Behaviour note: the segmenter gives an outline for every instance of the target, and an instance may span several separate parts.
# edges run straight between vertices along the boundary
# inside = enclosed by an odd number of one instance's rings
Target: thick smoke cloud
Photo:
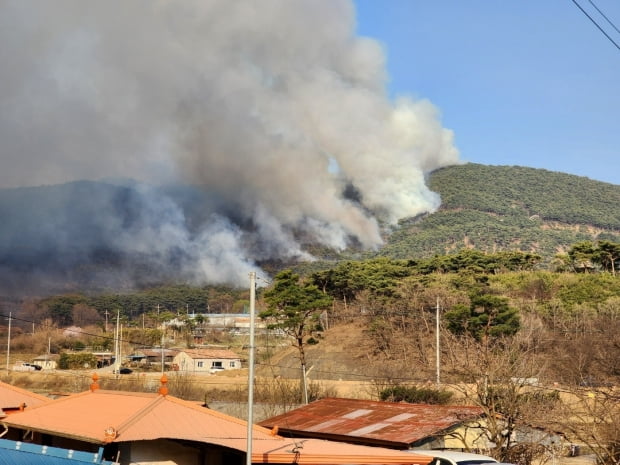
[[[0,2],[0,187],[48,185],[83,179],[130,178],[153,185],[180,183],[198,186],[209,194],[199,227],[188,228],[187,219],[170,197],[141,215],[152,214],[159,224],[149,220],[133,231],[125,230],[114,216],[105,220],[119,247],[163,257],[175,248],[194,258],[192,264],[196,281],[243,281],[257,261],[272,258],[310,258],[301,248],[297,233],[340,250],[354,239],[366,249],[381,245],[380,223],[393,224],[400,218],[436,209],[440,199],[425,187],[424,174],[433,169],[459,162],[450,131],[442,127],[433,104],[403,98],[393,103],[386,96],[385,54],[377,41],[355,36],[355,6],[348,0],[185,0],[181,2],[150,0],[87,2],[80,0],[4,0]]]

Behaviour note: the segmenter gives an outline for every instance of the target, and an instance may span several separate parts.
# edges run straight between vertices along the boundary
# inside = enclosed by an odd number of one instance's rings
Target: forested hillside
[[[217,238],[204,227],[218,223],[205,214],[219,200],[203,190],[186,186],[148,187],[126,180],[118,183],[83,181],[59,185],[0,190],[0,295],[22,295],[61,291],[66,289],[102,291],[108,289],[127,290],[173,283],[197,282],[196,272],[202,268],[203,237]],[[258,254],[257,265],[271,274],[290,266],[304,272],[328,268],[338,261],[382,256],[399,259],[418,259],[457,252],[465,247],[487,252],[516,250],[541,255],[540,268],[552,268],[554,258],[578,242],[606,240],[620,243],[620,187],[577,176],[531,168],[466,164],[434,171],[428,179],[429,187],[441,196],[441,206],[437,212],[400,220],[400,225],[384,230],[385,246],[370,252],[352,248],[339,252],[303,239],[304,231],[291,232],[318,261],[287,262],[248,240],[238,245]],[[225,283],[221,268],[209,270],[209,282]],[[220,232],[233,232],[231,225],[224,225]],[[219,250],[210,253],[217,257]]]
[[[441,169],[431,174],[428,185],[441,195],[442,205],[436,213],[416,218],[403,219],[399,227],[388,237],[386,246],[379,251],[380,255],[396,258],[412,258],[446,254],[465,248],[473,248],[484,251],[518,250],[540,254],[544,265],[549,266],[557,253],[566,252],[572,244],[584,241],[608,240],[620,242],[620,187],[568,174],[515,166],[488,166],[474,163]]]

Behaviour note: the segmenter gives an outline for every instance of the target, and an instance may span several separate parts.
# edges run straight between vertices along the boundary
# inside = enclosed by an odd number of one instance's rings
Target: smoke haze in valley
[[[451,131],[442,127],[437,109],[427,100],[388,99],[384,51],[378,41],[356,36],[354,3],[343,0],[267,0],[263,1],[191,0],[175,2],[151,0],[90,2],[79,0],[0,0],[0,151],[1,155],[0,188],[14,202],[1,204],[5,232],[0,240],[0,270],[6,279],[23,261],[50,274],[63,269],[64,275],[109,250],[113,256],[137,256],[152,269],[167,270],[181,279],[195,283],[246,284],[249,270],[258,270],[257,263],[270,259],[311,259],[295,234],[341,251],[354,241],[368,250],[381,246],[381,225],[438,208],[439,198],[424,185],[426,172],[460,162]],[[108,180],[96,195],[79,183],[66,186],[54,207],[43,212],[22,199],[35,191],[18,188],[61,184],[79,180]],[[192,186],[181,195],[173,195],[172,186]],[[136,278],[116,272],[125,282]],[[120,269],[124,261],[107,259]],[[32,211],[12,212],[19,205]],[[121,183],[109,179],[136,179]]]

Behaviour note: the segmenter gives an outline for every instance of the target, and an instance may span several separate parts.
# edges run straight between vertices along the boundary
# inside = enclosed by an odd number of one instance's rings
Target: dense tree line
[[[441,194],[443,209],[464,208],[507,215],[516,210],[523,210],[529,216],[536,215],[545,220],[554,221],[571,224],[587,224],[606,229],[620,230],[620,212],[617,207],[620,203],[620,187],[582,177],[557,172],[518,166],[490,166],[470,163],[468,164],[443,168],[432,173],[428,185]]]
[[[167,315],[170,319],[175,315],[242,312],[246,308],[247,298],[246,291],[211,287],[173,286],[164,286],[131,293],[90,295],[76,293],[52,296],[42,299],[35,304],[29,303],[26,315],[38,320],[50,317],[55,324],[61,327],[77,324],[101,324],[107,316],[111,320],[118,311],[126,321],[135,323],[142,315],[149,315],[159,320]]]
[[[540,267],[551,269],[555,255],[568,249],[571,244],[586,241],[603,241],[620,242],[620,187],[571,175],[523,167],[493,166],[467,164],[443,168],[432,173],[429,179],[429,187],[440,194],[443,203],[438,211],[418,217],[402,219],[398,227],[388,235],[386,245],[376,253],[387,257],[404,259],[444,255],[463,248],[473,248],[491,253],[503,250],[517,250],[541,255]]]

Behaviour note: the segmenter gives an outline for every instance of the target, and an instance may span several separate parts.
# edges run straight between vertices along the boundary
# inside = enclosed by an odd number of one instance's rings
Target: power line
[[[588,0],[589,2],[605,20],[620,34],[620,31],[610,19],[600,10],[592,0]]]
[[[620,45],[612,39],[602,27],[588,14],[576,0],[572,0],[572,1],[580,10],[605,36],[619,51],[620,49]],[[596,6],[594,7],[600,12]],[[612,22],[612,25],[615,29],[615,27]],[[593,2],[590,0],[589,0],[591,4]],[[604,15],[603,16],[607,19]],[[610,22],[609,19],[608,22]]]
[[[398,381],[408,383],[416,383],[415,379],[404,377],[398,377],[367,375],[345,371],[323,370],[318,369],[313,372],[323,374],[329,376],[348,377],[352,379],[383,381]],[[87,336],[115,342],[115,337],[84,331],[80,329],[76,329],[64,328],[62,332],[69,332],[78,335]],[[118,341],[145,349],[154,349],[160,347],[119,337]],[[257,365],[282,369],[290,369],[290,366],[267,363],[256,362]],[[35,323],[31,320],[12,316],[12,320],[28,323]],[[183,351],[189,354],[196,354],[201,353],[196,349],[183,349]],[[38,323],[39,327],[50,329],[58,329],[49,324]],[[0,314],[0,318],[3,317],[9,318],[9,315]],[[168,349],[178,351],[179,349]],[[204,384],[211,384],[206,381]]]

